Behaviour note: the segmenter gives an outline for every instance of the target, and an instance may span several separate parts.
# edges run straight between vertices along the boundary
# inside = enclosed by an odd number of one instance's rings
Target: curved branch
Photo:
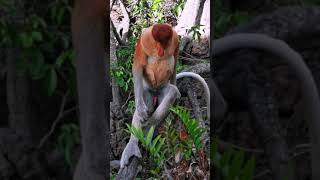
[[[250,48],[263,50],[279,57],[292,68],[296,75],[301,85],[302,99],[304,106],[302,106],[305,117],[308,119],[311,138],[312,150],[312,179],[316,180],[320,179],[320,171],[317,170],[320,165],[320,112],[318,108],[320,107],[320,103],[316,85],[312,75],[310,71],[299,54],[288,46],[285,42],[260,34],[240,33],[232,35],[216,40],[212,43],[213,47],[211,52],[212,57],[216,57],[224,53],[241,48]]]

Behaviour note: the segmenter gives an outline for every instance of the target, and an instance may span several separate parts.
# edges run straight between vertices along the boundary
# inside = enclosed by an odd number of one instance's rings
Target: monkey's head
[[[156,48],[157,46],[158,52],[158,54],[160,57],[164,55],[164,49],[168,48],[166,47],[168,46],[173,34],[173,31],[171,26],[167,24],[154,24],[152,30],[152,35],[155,40],[157,43]]]

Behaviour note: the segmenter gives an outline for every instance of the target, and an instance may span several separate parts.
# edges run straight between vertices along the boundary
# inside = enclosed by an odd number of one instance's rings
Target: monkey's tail
[[[191,77],[198,80],[202,85],[203,86],[206,98],[204,99],[206,99],[207,109],[207,116],[209,120],[210,118],[210,91],[208,85],[204,79],[205,78],[203,78],[199,75],[195,73],[191,72],[181,72],[176,75],[176,79],[179,79],[185,77]]]

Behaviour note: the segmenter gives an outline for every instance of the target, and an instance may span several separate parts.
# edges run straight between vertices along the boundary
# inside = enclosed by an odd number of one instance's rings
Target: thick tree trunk
[[[116,82],[115,78],[113,76],[112,78],[112,101],[115,106],[120,108],[121,104],[122,104],[122,100],[120,94],[120,89]],[[110,64],[115,64],[117,62],[116,51],[116,42],[117,44],[113,31],[110,31]],[[110,29],[112,29],[111,22],[110,24]]]
[[[16,68],[16,64],[20,51],[16,46],[12,48],[8,48],[6,52],[7,74],[7,101],[9,113],[8,122],[10,128],[11,128],[18,134],[25,137],[30,137],[31,134],[29,125],[30,121],[30,105],[28,101],[29,91],[28,92],[29,85],[28,78],[24,75],[19,75]],[[17,13],[10,15],[5,18],[9,21],[17,28],[22,27],[24,22],[24,10],[23,8],[24,4],[24,0],[16,0],[11,2]]]
[[[182,36],[182,38],[180,44],[180,50],[183,50],[185,47],[187,43],[188,43],[192,40],[192,36],[189,32],[192,27],[196,25],[196,22],[199,12],[200,5],[202,0],[187,0],[187,2],[186,2],[183,10],[178,20],[178,23],[176,27],[174,27],[178,35]]]
[[[92,1],[82,1],[80,0],[75,2],[75,7],[72,16],[72,36],[76,54],[75,61],[77,77],[77,82],[80,116],[80,124],[82,151],[75,172],[73,179],[76,180],[105,180],[108,175],[106,170],[109,169],[109,156],[108,147],[109,137],[108,133],[109,127],[108,121],[109,117],[109,102],[106,104],[106,94],[107,86],[109,89],[109,78],[106,74],[106,65],[105,47],[106,41],[105,33],[108,11],[106,1],[100,0]]]
[[[7,101],[9,112],[9,127],[13,129],[16,133],[25,137],[30,137],[29,118],[29,114],[30,110],[29,109],[30,105],[28,101],[28,80],[26,76],[18,76],[16,69],[16,62],[18,51],[15,49],[8,50],[7,65]]]
[[[210,0],[206,0],[203,7],[203,11],[201,16],[200,25],[204,25],[204,31],[200,33],[202,33],[202,38],[204,38],[208,40],[210,39]]]

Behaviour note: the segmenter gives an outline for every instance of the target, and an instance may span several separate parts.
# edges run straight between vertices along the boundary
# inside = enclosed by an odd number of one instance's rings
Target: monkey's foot
[[[120,168],[122,168],[127,165],[129,164],[129,160],[132,156],[136,156],[136,157],[140,158],[142,157],[137,142],[136,142],[131,139],[130,140],[126,146],[123,152],[122,153],[121,159],[120,162]]]

